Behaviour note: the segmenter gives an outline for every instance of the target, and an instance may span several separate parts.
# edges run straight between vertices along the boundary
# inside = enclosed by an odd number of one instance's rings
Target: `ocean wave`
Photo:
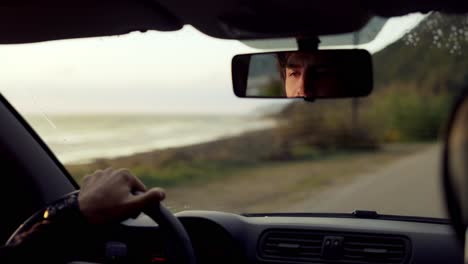
[[[182,146],[205,142],[236,135],[249,131],[275,126],[274,120],[248,117],[194,117],[190,118],[184,117],[157,118],[152,119],[147,116],[137,117],[138,116],[118,118],[114,116],[93,116],[88,119],[84,116],[62,117],[58,118],[49,117],[54,123],[55,127],[36,121],[33,126],[39,134],[57,156],[62,163],[83,163],[99,158],[109,158],[165,148]]]

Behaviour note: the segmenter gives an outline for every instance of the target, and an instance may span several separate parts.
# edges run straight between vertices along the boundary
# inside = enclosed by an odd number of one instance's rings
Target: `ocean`
[[[274,120],[259,117],[239,116],[174,115],[124,114],[120,115],[114,114],[101,114],[99,115],[27,115],[25,118],[58,158],[63,163],[84,163],[99,158],[109,158],[141,152],[206,142],[222,138],[241,134],[245,132],[275,126]]]

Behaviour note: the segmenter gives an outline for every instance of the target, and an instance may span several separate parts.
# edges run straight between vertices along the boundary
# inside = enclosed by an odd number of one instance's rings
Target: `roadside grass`
[[[142,180],[145,185],[150,186],[160,186],[164,188],[183,186],[203,185],[211,181],[221,180],[224,178],[238,174],[246,171],[274,167],[278,168],[290,164],[297,162],[319,162],[327,160],[339,159],[354,154],[374,152],[370,150],[322,150],[309,146],[297,146],[292,148],[291,155],[287,160],[250,159],[245,152],[244,159],[230,160],[204,159],[174,160],[158,166],[148,166],[145,164],[140,164],[132,166],[128,162],[120,165],[129,169]],[[109,167],[117,168],[118,164],[110,160],[108,161],[102,161],[89,164],[70,165],[66,167],[78,183],[84,175],[98,169]]]
[[[291,204],[297,204],[316,195],[326,188],[348,183],[355,180],[357,176],[375,172],[387,164],[432,146],[433,144],[422,143],[386,144],[378,150],[370,151],[355,150],[341,151],[333,151],[317,154],[317,149],[298,149],[295,160],[275,160],[245,163],[223,162],[209,163],[171,164],[165,168],[152,171],[135,167],[129,167],[133,172],[140,177],[147,186],[160,186],[166,189],[168,197],[166,204],[173,212],[192,209],[197,210],[219,210],[237,213],[279,211],[287,211]]]
[[[313,161],[305,159],[301,160],[277,162],[267,162],[254,167],[244,168],[236,171],[224,172],[222,177],[200,185],[178,186],[167,188],[168,198],[167,205],[174,211],[191,209],[196,210],[221,210],[238,213],[252,212],[287,211],[291,205],[312,197],[329,187],[348,183],[355,180],[357,176],[369,174],[377,171],[385,165],[433,146],[433,144],[395,144],[384,146],[380,151],[354,153],[354,155],[341,154],[337,155],[331,155],[327,158]]]
[[[145,167],[135,167],[130,170],[136,175],[148,186],[161,186],[165,188],[184,185],[202,184],[222,177],[222,174],[229,173],[233,173],[240,170],[255,166],[252,164],[239,162],[219,161],[212,162],[202,161],[197,161],[189,163],[180,162],[169,165],[160,169],[152,169]]]

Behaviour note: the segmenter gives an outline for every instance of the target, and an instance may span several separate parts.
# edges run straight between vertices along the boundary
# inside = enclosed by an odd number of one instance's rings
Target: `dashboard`
[[[463,263],[463,251],[457,242],[450,225],[441,221],[424,222],[401,220],[370,219],[351,217],[336,217],[297,215],[240,215],[209,211],[186,211],[176,214],[187,230],[192,242],[198,263],[259,263],[263,264],[284,263],[344,263],[348,264],[385,263]],[[125,221],[108,232],[92,251],[87,252],[87,259],[93,258],[97,262],[109,263],[109,259],[122,261],[114,263],[132,263],[169,263],[165,253],[164,244],[161,240],[157,226],[150,218],[142,214],[138,218]]]

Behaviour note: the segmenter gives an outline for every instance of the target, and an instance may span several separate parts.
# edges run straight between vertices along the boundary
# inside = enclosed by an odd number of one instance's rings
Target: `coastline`
[[[266,128],[253,131],[245,132],[239,135],[220,138],[213,140],[184,146],[161,149],[156,149],[149,151],[139,152],[127,155],[123,155],[112,158],[103,158],[95,159],[89,162],[76,162],[66,163],[65,166],[74,177],[79,180],[82,176],[95,170],[111,167],[117,168],[123,167],[131,169],[138,167],[145,167],[156,170],[167,166],[173,162],[194,162],[203,160],[206,161],[223,161],[228,160],[233,163],[240,162],[254,162],[268,157],[271,152],[271,143],[275,136],[272,128]],[[249,156],[249,161],[245,160],[246,156]]]

